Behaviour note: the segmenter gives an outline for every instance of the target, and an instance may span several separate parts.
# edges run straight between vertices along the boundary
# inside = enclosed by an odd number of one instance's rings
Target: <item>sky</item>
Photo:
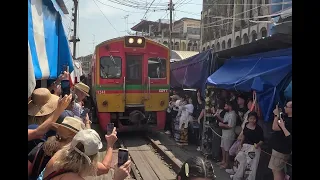
[[[77,34],[81,41],[77,43],[77,50],[76,57],[85,56],[91,54],[93,51],[93,47],[99,43],[117,37],[127,35],[127,31],[136,24],[140,22],[143,18],[147,8],[151,7],[146,15],[146,20],[153,21],[157,21],[160,19],[169,19],[169,11],[166,11],[169,0],[79,0],[79,11],[78,32]],[[202,0],[173,0],[173,4],[175,4],[175,10],[173,14],[173,19],[178,20],[184,17],[200,19],[202,7]],[[73,4],[73,0],[64,0],[70,14],[63,17],[63,22],[67,36],[69,37],[73,32],[70,30],[74,27],[71,18]],[[131,2],[139,2],[139,4],[135,4],[136,7],[131,7],[125,6]],[[124,17],[128,15],[128,26]],[[123,5],[117,3],[122,1]],[[71,51],[72,53],[72,45],[70,45]],[[151,6],[150,5],[153,2]]]

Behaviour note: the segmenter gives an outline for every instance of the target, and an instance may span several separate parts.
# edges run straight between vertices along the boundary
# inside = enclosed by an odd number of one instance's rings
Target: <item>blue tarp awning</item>
[[[292,70],[292,50],[291,48],[285,49],[262,53],[252,55],[243,57],[232,58],[226,61],[227,62],[207,79],[207,84],[212,85],[216,87],[225,89],[249,92],[253,90],[257,92],[258,99],[260,106],[262,109],[265,120],[268,120],[270,110],[277,93],[277,87],[281,82]]]
[[[292,99],[292,80],[287,87],[284,92],[284,94],[287,99]]]
[[[28,0],[28,39],[29,51],[35,77],[36,80],[45,79],[55,79],[63,70],[63,66],[69,66],[69,72],[73,72],[73,62],[70,51],[68,42],[63,26],[61,17],[61,13],[57,9],[55,0]]]
[[[229,89],[233,89],[247,92],[253,90],[259,91],[263,91],[267,87],[273,87],[277,86],[280,82],[292,69],[292,49],[290,48],[288,49],[280,50],[257,54],[249,56],[233,58],[227,60],[225,64],[209,77],[208,76],[207,83],[220,88]]]
[[[176,62],[170,64],[170,83],[171,87],[175,87],[196,88],[204,88],[206,80],[209,74],[209,68],[210,62],[212,59],[212,53],[210,49],[206,51],[198,54],[188,58],[187,59]]]

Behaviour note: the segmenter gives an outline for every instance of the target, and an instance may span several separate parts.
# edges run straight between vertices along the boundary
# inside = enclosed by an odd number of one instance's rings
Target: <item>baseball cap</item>
[[[91,164],[91,161],[89,157],[90,156],[97,154],[102,147],[103,147],[100,136],[99,135],[95,130],[91,129],[85,129],[87,130],[82,130],[77,133],[74,137],[71,143],[71,147],[76,151],[83,156],[88,160],[89,164]],[[84,152],[80,151],[76,146],[79,144],[77,143],[81,143],[84,147]]]

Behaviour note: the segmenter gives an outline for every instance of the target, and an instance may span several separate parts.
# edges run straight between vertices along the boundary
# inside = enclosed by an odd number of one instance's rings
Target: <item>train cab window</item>
[[[166,78],[166,59],[160,58],[149,58],[148,61],[148,75],[149,77],[154,79],[159,78]]]
[[[119,79],[121,76],[121,61],[122,61],[120,57],[104,56],[100,58],[100,74],[101,78],[108,79]]]

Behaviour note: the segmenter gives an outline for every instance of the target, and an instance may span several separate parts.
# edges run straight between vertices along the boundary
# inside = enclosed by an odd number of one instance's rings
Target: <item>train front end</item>
[[[164,129],[166,116],[166,109],[168,106],[170,66],[169,49],[163,45],[143,37],[135,36],[128,36],[105,41],[97,46],[94,57],[92,61],[92,73],[95,74],[92,78],[92,93],[95,104],[100,126],[105,131],[108,123],[114,123],[119,132],[145,130],[160,130]]]

